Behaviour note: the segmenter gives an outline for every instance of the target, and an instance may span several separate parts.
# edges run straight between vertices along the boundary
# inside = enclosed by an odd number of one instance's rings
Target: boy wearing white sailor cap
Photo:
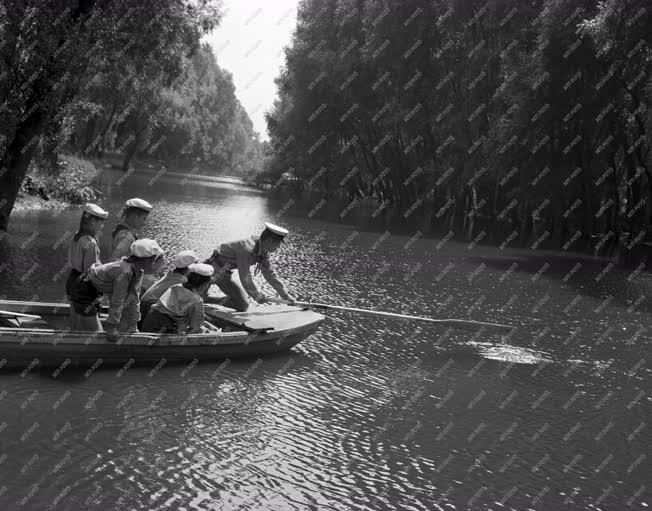
[[[107,340],[113,343],[118,339],[119,333],[132,333],[137,331],[137,325],[140,319],[139,298],[139,288],[143,273],[149,271],[162,257],[164,253],[156,241],[149,239],[139,239],[132,243],[128,257],[123,257],[117,261],[102,264],[94,265],[75,280],[70,290],[71,302],[78,313],[90,317],[97,316],[96,305],[102,294],[106,294],[108,298],[108,317],[105,321]],[[97,321],[95,331],[102,331],[102,325]]]
[[[200,333],[206,330],[204,323],[205,319],[203,301],[212,282],[211,277],[214,271],[210,264],[194,263],[188,266],[187,279],[184,283],[171,286],[152,306],[149,312],[142,322],[142,331],[149,332],[175,334],[181,334]]]
[[[138,239],[138,232],[142,227],[153,208],[151,204],[144,200],[139,198],[133,198],[126,201],[123,210],[121,219],[112,232],[112,253],[111,260],[117,260],[129,254],[129,249],[132,243]]]
[[[259,237],[254,236],[247,238],[221,244],[206,262],[215,268],[213,280],[218,287],[227,295],[228,300],[223,304],[239,311],[247,311],[249,304],[246,294],[259,303],[265,303],[267,299],[264,294],[259,291],[253,281],[250,270],[251,266],[256,265],[255,274],[261,273],[267,281],[283,299],[293,303],[294,298],[286,291],[285,287],[273,269],[269,258],[270,254],[278,250],[288,234],[288,230],[275,224],[264,222],[265,228]],[[240,282],[236,281],[232,275],[233,269],[237,269]]]
[[[163,277],[155,282],[146,292],[141,295],[140,303],[141,315],[141,320],[145,318],[151,306],[173,285],[186,283],[187,279],[188,269],[190,265],[198,262],[198,257],[193,250],[184,250],[177,253],[170,261],[174,268],[166,273]]]

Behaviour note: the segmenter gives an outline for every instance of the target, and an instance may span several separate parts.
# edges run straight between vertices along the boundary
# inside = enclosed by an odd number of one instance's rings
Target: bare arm
[[[200,301],[193,306],[189,312],[189,321],[190,333],[201,333],[203,324],[205,319],[205,316],[203,307],[203,303]]]
[[[139,292],[142,280],[142,274],[134,277],[135,281],[124,303],[122,313],[122,320],[123,326],[126,326],[128,331],[137,332],[137,325],[141,318]]]
[[[239,277],[243,287],[253,299],[257,299],[260,294],[253,281],[250,270],[248,254],[245,251],[237,253],[236,258],[237,266]]]
[[[263,275],[266,280],[273,288],[279,295],[282,298],[286,300],[290,300],[291,298],[285,289],[284,285],[270,265],[261,264],[261,271]]]
[[[121,319],[124,306],[127,299],[129,285],[131,275],[126,273],[121,273],[115,280],[113,284],[108,311],[108,317],[106,321],[107,327],[109,329],[117,329]]]

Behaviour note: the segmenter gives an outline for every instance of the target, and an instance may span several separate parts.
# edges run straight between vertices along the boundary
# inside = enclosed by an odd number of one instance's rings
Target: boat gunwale
[[[234,331],[209,332],[193,334],[161,334],[146,332],[139,332],[122,336],[119,341],[114,343],[107,340],[103,332],[91,332],[23,327],[0,327],[0,347],[11,347],[25,344],[25,338],[29,339],[31,345],[50,345],[79,346],[83,345],[137,347],[145,346],[158,347],[164,346],[177,347],[207,346],[220,345],[241,345],[276,342],[280,344],[284,338],[298,334],[311,334],[325,319],[325,315],[310,311],[315,316],[314,320],[298,326],[273,330],[248,331],[244,330]],[[56,315],[65,315],[70,305],[65,303],[29,302],[6,300],[0,300],[0,306],[24,306],[29,303],[32,308],[56,308]],[[126,340],[133,340],[142,342],[126,342]],[[85,338],[83,342],[79,342],[81,338]]]
[[[181,335],[175,334],[137,333],[124,335],[125,339],[140,340],[144,342],[110,342],[104,337],[105,332],[100,332],[96,335],[86,332],[46,329],[6,327],[0,327],[0,347],[25,344],[24,339],[29,338],[31,344],[51,345],[52,344],[82,346],[80,345],[131,346],[206,346],[226,344],[235,344],[240,345],[271,342],[277,342],[288,336],[305,333],[314,330],[324,319],[319,319],[299,327],[269,331],[259,333],[242,331],[232,332],[213,332]],[[191,340],[209,340],[213,342],[187,342]],[[85,342],[74,342],[83,337]],[[10,334],[5,337],[1,334]]]

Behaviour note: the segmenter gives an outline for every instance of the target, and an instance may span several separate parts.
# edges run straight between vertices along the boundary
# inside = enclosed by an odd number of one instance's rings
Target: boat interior
[[[303,327],[323,319],[322,315],[293,306],[283,305],[267,305],[260,307],[255,307],[245,312],[238,312],[232,309],[212,303],[204,304],[207,323],[209,328],[213,327],[224,332],[249,332],[262,333]],[[0,329],[40,329],[52,331],[69,331],[69,303],[49,303],[0,300]],[[99,318],[103,324],[107,318],[105,306]]]
[[[39,329],[63,331],[69,328],[69,304],[48,304],[52,307],[44,307],[40,304],[31,306],[27,303],[22,303],[20,309],[5,302],[0,305],[0,328],[18,328]],[[235,310],[213,305],[206,305],[206,316],[212,326],[220,329],[224,332],[250,330],[243,322],[239,322],[229,316]],[[103,327],[106,327],[105,322],[108,317],[105,306],[99,317]]]

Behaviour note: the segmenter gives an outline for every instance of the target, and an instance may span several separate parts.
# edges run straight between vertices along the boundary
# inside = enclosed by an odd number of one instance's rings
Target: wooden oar
[[[38,319],[42,318],[40,316],[27,314],[11,311],[0,310],[0,316],[11,317],[19,317],[33,319]]]
[[[204,321],[204,326],[209,330],[215,332],[220,332],[221,330],[221,328],[219,328],[214,325],[208,321]]]
[[[433,323],[456,328],[475,331],[481,328],[494,331],[505,332],[513,330],[515,328],[509,325],[468,320],[458,319],[439,319],[395,313],[365,309],[319,303],[299,301],[295,301],[294,304],[300,307],[309,307],[321,309],[339,310],[343,311],[361,313],[380,316],[414,320]],[[289,304],[286,300],[269,297],[267,299],[270,303]]]

